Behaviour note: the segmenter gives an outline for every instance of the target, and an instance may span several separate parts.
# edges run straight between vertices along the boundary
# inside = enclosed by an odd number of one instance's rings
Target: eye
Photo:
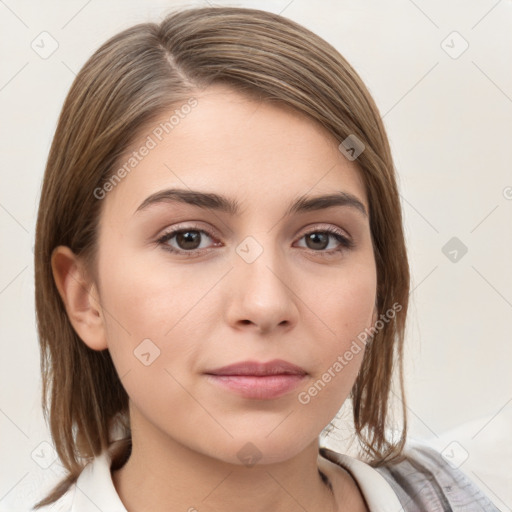
[[[186,228],[175,229],[168,232],[158,239],[158,243],[162,245],[163,248],[171,252],[184,254],[202,250],[211,247],[212,245],[213,238],[207,231],[193,227],[184,227]],[[213,245],[219,245],[216,241]]]
[[[298,245],[316,252],[327,253],[327,254],[340,252],[344,250],[351,249],[354,245],[353,241],[346,236],[340,231],[331,227],[324,229],[318,229],[314,231],[311,231],[302,236],[300,240],[304,240],[304,245]]]

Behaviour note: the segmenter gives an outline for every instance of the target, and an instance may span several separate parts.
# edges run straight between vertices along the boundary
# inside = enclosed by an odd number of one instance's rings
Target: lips
[[[263,363],[251,361],[240,362],[205,372],[210,382],[220,388],[248,399],[261,400],[275,399],[293,391],[303,380],[308,373],[302,368],[283,360],[275,360]]]
[[[251,361],[247,361],[236,363],[212,370],[207,371],[206,373],[211,375],[226,376],[259,376],[282,375],[306,375],[306,371],[300,367],[283,360],[276,359],[272,361],[262,363]]]

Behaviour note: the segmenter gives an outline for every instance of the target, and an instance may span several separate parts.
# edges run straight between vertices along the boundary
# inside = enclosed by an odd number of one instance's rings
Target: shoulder
[[[389,483],[397,495],[405,511],[443,511],[448,510],[464,512],[498,511],[498,509],[463,472],[449,464],[437,451],[430,447],[419,443],[411,443],[405,448],[403,460],[375,468]]]

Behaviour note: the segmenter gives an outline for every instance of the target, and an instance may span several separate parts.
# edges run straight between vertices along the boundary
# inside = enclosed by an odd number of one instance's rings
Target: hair
[[[41,353],[43,411],[61,461],[68,474],[36,507],[53,503],[75,482],[86,463],[106,449],[111,451],[113,469],[122,466],[124,451],[113,452],[112,429],[120,426],[128,443],[131,436],[128,415],[128,397],[116,372],[108,350],[95,351],[86,346],[73,329],[53,278],[51,263],[52,250],[62,244],[81,257],[94,277],[97,249],[97,230],[102,203],[93,192],[112,178],[121,157],[149,123],[211,84],[224,84],[241,93],[294,110],[318,123],[340,143],[353,134],[364,143],[364,151],[354,160],[364,182],[369,205],[370,226],[377,272],[377,308],[381,314],[399,304],[402,311],[380,329],[366,348],[362,364],[351,393],[355,433],[362,453],[374,467],[400,458],[406,438],[406,414],[402,368],[404,333],[409,291],[409,273],[399,196],[389,144],[377,107],[360,77],[345,59],[327,42],[298,24],[276,14],[253,9],[226,7],[184,9],[170,14],[160,24],[146,23],[130,27],[108,40],[89,58],[75,79],[65,100],[50,150],[41,191],[36,230],[35,252],[35,302]],[[389,436],[393,375],[398,375],[398,395],[402,400],[398,435]]]

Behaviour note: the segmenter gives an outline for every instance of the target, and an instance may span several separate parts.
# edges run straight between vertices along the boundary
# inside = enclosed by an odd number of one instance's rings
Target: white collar
[[[344,454],[339,453],[327,448],[322,448],[331,456],[327,459],[338,464],[348,471],[357,483],[367,503],[370,512],[395,512],[402,511],[403,508],[396,494],[390,485],[382,475],[371,466],[359,460]]]
[[[98,512],[98,510],[106,512],[127,512],[119,496],[116,491],[112,478],[110,469],[111,461],[110,456],[106,450],[98,456],[84,468],[74,486],[74,493],[70,512]]]
[[[113,484],[110,468],[111,461],[107,451],[105,451],[84,468],[74,486],[72,495],[68,495],[72,500],[70,512],[97,512],[101,510],[105,512],[127,512]],[[325,448],[329,453],[332,461],[340,465],[350,473],[358,484],[371,512],[396,512],[402,510],[402,506],[392,488],[382,475],[369,465],[357,459]]]

